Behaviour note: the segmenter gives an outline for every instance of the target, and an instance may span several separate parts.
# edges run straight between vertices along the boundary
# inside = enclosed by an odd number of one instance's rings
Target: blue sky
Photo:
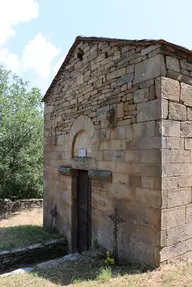
[[[192,0],[134,0],[97,0],[93,1],[87,0],[72,0],[68,1],[64,0],[0,0],[0,9],[1,13],[0,24],[0,63],[7,69],[11,70],[30,82],[32,86],[37,86],[45,93],[74,40],[77,35],[90,36],[99,36],[132,39],[163,39],[186,47],[192,50],[191,22]]]

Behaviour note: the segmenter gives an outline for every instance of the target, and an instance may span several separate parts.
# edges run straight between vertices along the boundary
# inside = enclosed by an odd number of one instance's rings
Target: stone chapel
[[[44,226],[51,226],[51,211],[54,207],[58,210],[55,219],[55,228],[67,238],[70,252],[82,252],[89,249],[96,243],[112,251],[114,243],[113,222],[109,216],[116,210],[123,221],[117,227],[118,251],[120,260],[158,266],[163,262],[168,262],[177,258],[192,259],[192,51],[163,40],[129,40],[89,37],[77,37],[43,99],[45,107],[44,114]]]

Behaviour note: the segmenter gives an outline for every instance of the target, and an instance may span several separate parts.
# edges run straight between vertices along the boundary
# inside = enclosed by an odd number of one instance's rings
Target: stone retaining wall
[[[9,251],[0,251],[0,271],[4,271],[8,269],[16,268],[24,266],[27,264],[32,264],[38,262],[42,262],[46,260],[55,258],[63,256],[67,254],[68,250],[67,243],[65,239],[57,239],[53,240],[50,240],[44,243],[36,244],[31,245],[24,248],[14,249],[13,249]]]
[[[4,199],[6,200],[0,200],[0,215],[5,215],[3,214],[11,213],[22,210],[36,208],[41,208],[43,205],[43,199],[27,199],[12,201],[8,199]]]

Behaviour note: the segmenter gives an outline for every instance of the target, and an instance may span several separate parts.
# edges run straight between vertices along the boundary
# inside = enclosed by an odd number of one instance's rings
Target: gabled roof
[[[175,48],[191,56],[192,56],[192,51],[186,48],[166,41],[162,39],[156,40],[149,40],[145,39],[141,40],[134,40],[118,39],[114,38],[94,37],[87,37],[77,36],[66,57],[63,63],[57,73],[46,92],[44,97],[42,101],[43,101],[48,97],[52,90],[55,86],[60,76],[63,72],[66,66],[69,62],[72,56],[74,51],[78,45],[79,43],[84,42],[88,42],[86,43],[93,42],[97,43],[100,42],[106,42],[120,44],[124,44],[136,46],[148,46],[162,44]]]

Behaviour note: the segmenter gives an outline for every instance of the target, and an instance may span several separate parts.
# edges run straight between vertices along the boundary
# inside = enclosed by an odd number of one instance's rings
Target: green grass
[[[55,233],[50,234],[48,230],[40,226],[30,225],[24,225],[22,226],[18,226],[10,227],[0,228],[0,250],[9,250],[13,248],[20,248],[33,244],[42,243],[50,239],[54,239],[59,238],[59,235]]]
[[[97,277],[96,276],[96,280],[100,281],[104,281],[109,280],[112,276],[112,271],[110,267],[104,267],[106,268],[101,268],[101,269]]]

